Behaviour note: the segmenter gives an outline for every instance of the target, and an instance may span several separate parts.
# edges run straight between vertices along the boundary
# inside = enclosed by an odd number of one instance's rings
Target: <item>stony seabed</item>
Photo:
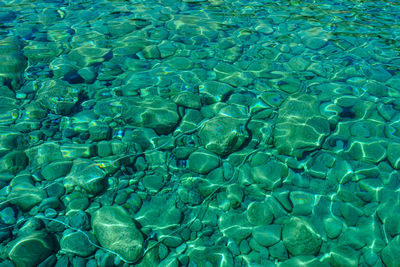
[[[320,0],[245,1],[209,0],[36,0],[0,0],[0,266],[88,266],[262,266],[273,267],[310,266],[400,266],[400,17],[400,2],[392,0]]]

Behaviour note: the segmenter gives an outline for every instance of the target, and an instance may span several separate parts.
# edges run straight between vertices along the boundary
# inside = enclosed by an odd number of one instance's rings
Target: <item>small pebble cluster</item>
[[[316,266],[350,267],[355,266],[400,267],[400,262],[400,39],[400,5],[394,1],[314,0],[257,1],[199,0],[18,0],[12,1],[0,0],[0,267],[127,266],[265,266],[269,267]]]

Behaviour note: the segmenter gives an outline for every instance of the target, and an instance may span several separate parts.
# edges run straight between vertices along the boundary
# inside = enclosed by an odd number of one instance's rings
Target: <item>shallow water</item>
[[[400,4],[395,1],[225,1],[221,0],[113,1],[0,1],[0,223],[1,259],[4,266],[143,266],[399,266],[400,240],[399,194],[400,144]]]

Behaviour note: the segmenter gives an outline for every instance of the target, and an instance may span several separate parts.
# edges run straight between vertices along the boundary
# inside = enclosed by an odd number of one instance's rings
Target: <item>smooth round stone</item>
[[[71,160],[79,158],[89,158],[93,156],[95,152],[94,150],[95,146],[91,144],[66,144],[60,146],[60,150],[62,154],[64,159]]]
[[[21,48],[21,44],[18,39],[14,36],[10,36],[0,40],[0,77],[10,80],[11,89],[15,91],[19,88],[20,83],[22,79],[22,75],[24,71],[27,66],[27,59],[23,54]]]
[[[22,236],[11,242],[10,247],[8,253],[8,257],[18,266],[32,267],[36,266],[45,259],[52,253],[54,246],[52,239],[46,233],[42,232],[34,232],[26,236]]]
[[[189,92],[182,92],[180,93],[174,97],[174,102],[178,105],[183,106],[188,108],[199,109],[201,106],[201,100],[199,95]]]
[[[67,74],[78,70],[77,66],[71,61],[64,58],[58,57],[51,61],[49,65],[50,70],[52,71],[55,78],[64,78]]]
[[[255,30],[264,34],[270,34],[274,32],[274,30],[270,25],[264,24],[261,24],[257,25],[255,29],[257,29]]]
[[[64,196],[62,199],[62,200],[64,204],[67,208],[66,210],[67,212],[71,210],[74,211],[81,211],[86,209],[89,205],[89,201],[87,197],[83,192],[78,192],[76,191],[72,193]]]
[[[320,235],[316,231],[313,225],[302,219],[296,217],[292,217],[288,222],[284,224],[282,232],[282,239],[285,246],[291,254],[295,256],[302,255],[314,255],[318,253],[320,249],[322,244],[322,240]]]
[[[272,64],[270,60],[266,59],[260,59],[258,60],[251,60],[253,61],[249,62],[249,67],[248,65],[247,70],[253,77],[260,78],[270,78],[269,73],[270,71],[274,69],[274,65]]]
[[[319,115],[319,102],[317,98],[310,95],[299,94],[289,97],[280,107],[277,121],[274,133],[274,143],[279,152],[286,155],[301,158],[304,152],[311,151],[321,146],[325,138],[330,132],[330,126],[327,119]]]
[[[54,182],[52,183],[46,187],[46,190],[49,197],[53,197],[60,198],[65,192],[65,190],[62,184],[60,183]]]
[[[215,71],[216,75],[216,79],[221,82],[226,83],[230,85],[235,87],[246,86],[251,82],[251,78],[247,75],[239,68],[234,65],[235,64],[229,64],[221,61],[212,69]]]
[[[155,193],[159,191],[164,185],[164,180],[162,176],[158,175],[147,175],[143,177],[143,184],[147,190],[148,190],[153,193]]]
[[[92,227],[95,235],[101,246],[114,251],[121,255],[125,260],[132,261],[136,261],[141,255],[144,242],[143,236],[136,226],[129,214],[122,208],[118,206],[105,206],[95,212],[92,217]]]
[[[126,19],[122,19],[114,20],[116,19],[112,20],[108,20],[106,23],[106,26],[111,36],[112,35],[114,37],[125,36],[132,32],[134,30],[136,30],[132,22]]]
[[[160,235],[163,237],[162,241],[167,247],[172,248],[176,248],[180,246],[183,242],[183,239],[179,236],[175,234],[176,235],[172,235],[167,234],[163,235]]]
[[[399,143],[392,142],[388,144],[387,151],[388,160],[392,166],[392,167],[396,169],[400,169],[400,143]]]
[[[155,130],[159,134],[167,134],[171,132],[179,121],[179,115],[177,112],[177,108],[176,104],[168,100],[164,99],[160,97],[154,97],[150,99],[142,100],[139,98],[131,98],[123,103],[122,105],[126,106],[126,111],[123,112],[123,117],[128,123],[133,125],[142,127],[151,128]]]
[[[172,42],[168,41],[165,40],[158,45],[158,50],[159,48],[161,58],[163,58],[163,59],[174,55],[177,49],[175,45]]]
[[[327,42],[324,39],[316,37],[313,37],[309,38],[305,38],[305,40],[303,41],[306,46],[311,49],[316,50],[320,49],[325,46]]]
[[[233,185],[229,185],[226,189],[227,198],[230,202],[230,203],[233,208],[237,208],[241,206],[244,195],[243,189],[242,189],[240,185],[236,184],[231,184]]]
[[[378,255],[372,250],[374,249],[369,249],[365,252],[364,252],[363,256],[365,263],[369,266],[373,266],[377,263],[378,259]]]
[[[268,105],[275,108],[275,107],[279,107],[280,105],[284,100],[284,98],[281,93],[277,92],[263,92],[260,96],[263,101],[264,102]]]
[[[89,217],[87,213],[81,210],[70,210],[72,211],[67,213],[71,228],[72,227],[78,229],[87,230],[90,228],[90,224]]]
[[[8,196],[8,200],[13,204],[19,206],[22,210],[27,211],[29,210],[36,205],[42,202],[46,197],[46,193],[45,191],[41,189],[36,187],[30,183],[28,182],[22,182],[13,186],[11,192]]]
[[[79,186],[86,190],[90,194],[96,194],[104,189],[105,183],[106,172],[95,163],[90,160],[84,159],[76,159],[73,163],[70,173],[65,177],[64,181],[64,185],[67,190],[76,187],[74,186]]]
[[[95,141],[105,140],[109,137],[110,133],[110,127],[105,123],[101,121],[93,121],[89,123],[89,128],[90,140]]]
[[[200,94],[204,97],[207,104],[211,104],[214,103],[219,102],[226,98],[234,91],[233,87],[225,83],[223,83],[216,81],[207,81],[205,82],[199,86],[199,90]]]
[[[249,226],[247,220],[246,215],[242,214],[228,213],[224,213],[220,218],[218,222],[218,225],[219,229],[223,235],[229,238],[232,238],[238,245],[243,240],[250,236],[252,231],[252,226]]]
[[[234,266],[234,260],[232,255],[230,251],[224,246],[217,246],[213,247],[204,247],[200,248],[188,249],[187,253],[190,261],[192,264],[190,265],[207,267],[216,266],[227,267]]]
[[[109,48],[105,48],[93,46],[81,46],[71,50],[68,55],[68,59],[69,59],[75,62],[80,67],[87,67],[97,63],[101,63],[105,61],[105,59],[111,50]]]
[[[220,161],[219,157],[215,154],[205,149],[199,149],[189,155],[189,169],[197,173],[203,174],[207,174],[208,173],[212,170],[218,167],[220,163]]]
[[[60,243],[61,251],[64,253],[76,255],[83,257],[85,257],[89,256],[95,252],[96,248],[95,246],[90,243],[88,239],[83,233],[67,229],[63,234],[62,239],[61,237]],[[92,237],[90,233],[87,233],[91,240],[95,240],[93,236]]]
[[[29,62],[35,63],[40,62],[49,62],[53,59],[60,55],[63,50],[63,46],[59,43],[46,41],[47,42],[40,41],[30,40],[27,45],[23,48],[24,54],[27,58],[28,58]]]
[[[193,66],[193,64],[191,60],[185,57],[176,56],[168,60],[167,63],[171,68],[178,70],[188,70],[192,68]]]
[[[386,148],[383,141],[382,143],[380,140],[371,140],[367,138],[358,138],[351,140],[350,147],[347,152],[352,158],[356,160],[374,163],[378,163],[386,158],[387,154]]]
[[[334,164],[336,160],[336,159],[333,155],[325,153],[324,153],[317,156],[312,160],[308,162],[307,166],[310,174],[311,175],[318,178],[324,179],[326,176],[329,170]]]
[[[395,267],[400,266],[400,237],[396,236],[395,238],[388,243],[386,247],[382,250],[381,255],[382,260],[385,265],[388,266],[393,266]]]
[[[246,141],[249,136],[247,131],[244,127],[246,122],[244,119],[240,119],[232,117],[217,116],[205,122],[204,127],[201,128],[198,134],[200,138],[201,143],[206,149],[219,155],[224,156],[229,154],[235,151],[240,148],[242,144]]]
[[[256,183],[260,185],[261,188],[272,191],[274,189],[278,187],[282,184],[282,179],[288,175],[288,167],[278,161],[272,160],[266,164],[257,166],[252,168],[251,171],[253,179]]]
[[[359,252],[349,247],[333,247],[330,252],[330,257],[329,261],[332,267],[333,266],[338,266],[342,267],[347,266],[359,266]]]
[[[111,145],[109,141],[101,141],[96,144],[97,149],[97,155],[100,157],[106,157],[112,155],[112,150]]]
[[[310,65],[310,61],[305,58],[306,57],[300,56],[297,56],[293,57],[288,61],[287,65],[291,71],[305,71],[308,67]]]
[[[314,209],[316,196],[312,194],[307,192],[297,191],[293,191],[291,192],[290,193],[290,200],[293,206],[292,214],[294,215],[301,216],[307,216],[311,214],[313,210]]]
[[[162,229],[169,229],[170,225],[179,224],[182,218],[182,212],[176,207],[175,202],[172,198],[168,199],[164,196],[155,195],[149,200],[143,201],[139,211],[135,215],[135,219],[142,225],[146,227],[145,230],[155,229],[161,229],[156,231],[159,235]],[[137,203],[136,206],[140,206],[140,203]],[[135,202],[141,201],[136,199]],[[169,232],[165,233],[168,234]]]
[[[0,216],[1,222],[5,223],[6,225],[10,225],[15,224],[15,223],[17,219],[15,215],[15,214],[14,210],[10,207],[6,207],[0,211]]]
[[[28,159],[26,155],[23,151],[12,151],[7,154],[0,159],[0,172],[6,171],[15,174],[23,170],[28,164]]]
[[[270,206],[263,202],[254,202],[250,203],[247,209],[246,216],[247,214],[247,219],[251,224],[256,225],[267,225],[271,223],[273,221],[274,217],[272,211],[270,210]]]
[[[60,177],[65,176],[68,174],[71,169],[72,163],[71,161],[61,160],[63,161],[55,161],[45,166],[41,169],[41,173],[43,177],[47,180],[53,180]]]
[[[362,230],[355,227],[350,227],[343,231],[338,240],[338,245],[344,247],[350,247],[356,250],[360,250],[362,248],[366,245],[366,235]]]
[[[343,160],[340,160],[336,161],[333,167],[328,171],[327,175],[327,179],[332,181],[335,180],[341,184],[344,184],[351,180],[353,176],[353,172],[349,172],[352,168],[352,167],[347,161]]]
[[[57,79],[47,80],[42,83],[37,93],[37,99],[40,104],[51,111],[56,114],[64,115],[68,115],[79,99],[79,89],[70,86],[67,82]]]
[[[311,27],[298,33],[303,42],[308,48],[313,49],[315,50],[320,49],[325,46],[331,35],[330,33],[325,31],[322,27]]]
[[[289,256],[284,244],[282,241],[280,241],[274,245],[270,247],[269,247],[268,251],[269,251],[271,257],[281,261],[288,259]]]
[[[160,59],[161,57],[160,51],[156,45],[148,45],[142,50],[143,56],[144,58],[149,59]]]
[[[343,217],[348,227],[349,226],[355,226],[357,223],[359,219],[363,214],[362,210],[361,210],[350,203],[340,203],[339,209],[341,214]]]
[[[250,245],[249,247],[249,242],[246,240],[242,240],[240,243],[239,247],[241,254],[248,254],[251,250]]]
[[[48,112],[47,110],[38,103],[37,102],[33,102],[31,103],[25,107],[25,113],[27,117],[34,120],[41,119],[42,119],[47,116]]]
[[[9,98],[4,97],[0,97],[0,125],[9,125],[14,123],[17,119],[19,115],[20,110],[19,112],[18,106],[14,104],[14,100]]]
[[[298,266],[317,267],[331,267],[331,266],[328,261],[328,260],[315,257],[311,256],[295,256],[297,257],[292,257],[288,260],[284,261],[279,264],[279,267],[291,267]]]
[[[83,79],[86,83],[90,83],[90,84],[94,82],[97,76],[96,69],[95,71],[94,67],[90,66],[91,67],[86,67],[79,69],[76,73],[77,75]]]
[[[340,220],[337,219],[333,217],[329,217],[323,220],[323,225],[328,238],[334,239],[336,238],[341,234],[343,225]]]
[[[281,240],[281,236],[282,228],[280,225],[267,225],[263,226],[257,226],[253,228],[252,233],[253,238],[261,245],[267,247],[273,246],[273,245],[277,243]]]

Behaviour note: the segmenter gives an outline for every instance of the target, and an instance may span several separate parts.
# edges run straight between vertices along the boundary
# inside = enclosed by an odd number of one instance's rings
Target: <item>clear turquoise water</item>
[[[399,173],[400,163],[400,36],[400,4],[396,1],[231,1],[218,0],[200,1],[59,1],[0,1],[0,245],[2,266],[389,266],[400,266]]]

